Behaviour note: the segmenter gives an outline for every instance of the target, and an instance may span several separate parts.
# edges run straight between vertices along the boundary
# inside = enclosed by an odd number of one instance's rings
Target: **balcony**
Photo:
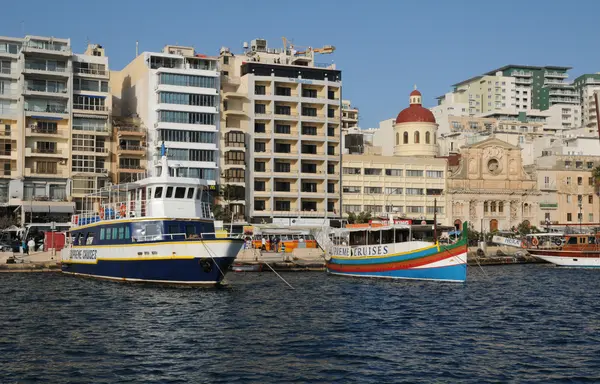
[[[138,127],[134,126],[116,126],[116,130],[119,137],[131,136],[140,137],[145,137],[147,132],[145,128]]]
[[[267,110],[260,112],[255,112],[255,119],[271,119],[273,116],[272,112]]]
[[[55,147],[54,149],[48,148],[25,148],[25,156],[30,157],[47,157],[51,158],[64,159],[69,158],[69,154],[62,151],[58,151]]]
[[[108,78],[109,76],[109,71],[97,69],[81,68],[74,68],[73,72],[75,74],[87,77],[95,77]]]
[[[241,83],[241,79],[238,77],[234,76],[222,75],[221,79],[223,83],[227,84],[236,85],[240,85]]]
[[[55,129],[44,127],[39,127],[33,123],[26,128],[26,137],[41,137],[64,138],[68,138],[69,135],[68,130],[59,129]]]
[[[557,187],[555,183],[544,183],[539,186],[540,191],[557,191]]]
[[[516,84],[532,84],[533,82],[533,80],[532,79],[520,78],[516,78],[515,81]]]
[[[70,69],[66,67],[48,66],[43,66],[33,65],[26,63],[23,69],[24,74],[58,77],[64,78],[65,77],[69,77],[71,73]]]
[[[568,78],[568,74],[563,72],[545,72],[544,75],[546,77],[564,78]]]
[[[117,149],[117,154],[120,155],[128,155],[141,156],[145,156],[146,154],[146,147],[137,145],[127,145],[125,146],[118,146]]]
[[[73,104],[73,110],[76,111],[83,111],[86,113],[96,114],[107,115],[109,114],[109,110],[108,106],[102,105],[98,105],[78,104]]]
[[[319,113],[315,115],[308,115],[302,114],[301,119],[304,121],[323,121],[325,118],[325,114],[319,114]]]
[[[223,99],[232,99],[236,98],[243,99],[247,99],[248,97],[247,95],[241,92],[235,91],[229,91],[223,93]]]
[[[529,71],[521,71],[515,70],[510,73],[510,76],[517,77],[531,77],[533,76],[533,72]]]
[[[65,169],[59,169],[37,168],[25,168],[25,177],[37,177],[60,178],[64,178],[68,177],[68,171]]]
[[[39,87],[25,85],[23,92],[24,95],[33,96],[43,96],[53,98],[57,98],[68,99],[70,96],[66,88],[60,89],[49,87]]]
[[[18,77],[18,71],[12,71],[11,68],[0,68],[0,78],[14,78]]]
[[[579,104],[579,97],[573,97],[567,98],[569,97],[550,97],[549,100],[552,103],[562,103]]]
[[[72,173],[75,175],[100,175],[107,176],[109,172],[108,171],[107,169],[99,167],[95,168],[91,168],[79,169],[75,168]]]
[[[0,90],[0,99],[12,99],[17,97],[18,96],[18,92],[16,90],[6,89],[6,88]]]
[[[22,53],[41,53],[47,55],[67,57],[72,57],[72,51],[70,47],[64,44],[57,44],[44,42],[40,44],[38,44],[28,41],[23,44],[22,49]]]
[[[107,156],[111,153],[110,152],[108,148],[100,147],[82,147],[74,146],[71,151],[75,154],[88,155],[95,156],[93,155],[99,156],[103,156],[103,157]]]
[[[14,152],[15,155],[17,151],[15,150],[12,151],[0,150],[0,159],[6,160],[10,160]]]
[[[53,105],[47,105],[46,107],[30,106],[26,105],[24,109],[26,115],[31,117],[36,116],[43,118],[47,118],[68,119],[69,115],[69,111],[67,106]]]
[[[548,92],[550,96],[554,95],[558,95],[573,96],[579,98],[579,93],[574,91],[570,91],[558,89],[552,89]]]

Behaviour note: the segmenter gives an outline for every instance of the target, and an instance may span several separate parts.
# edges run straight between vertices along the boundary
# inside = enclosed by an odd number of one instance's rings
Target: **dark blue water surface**
[[[296,288],[292,291],[272,273],[229,274],[227,287],[219,289],[181,289],[122,284],[50,274],[0,274],[0,383],[297,383],[504,382],[600,382],[600,270],[561,269],[546,265],[486,267],[487,278],[479,268],[469,268],[468,284],[357,279],[327,276],[323,273],[290,273],[282,275]]]

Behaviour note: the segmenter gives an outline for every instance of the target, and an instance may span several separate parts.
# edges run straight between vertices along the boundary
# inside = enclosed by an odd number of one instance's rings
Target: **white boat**
[[[207,182],[201,179],[174,177],[174,169],[169,166],[163,148],[163,155],[154,177],[148,177],[137,182],[120,185],[113,185],[88,196],[84,200],[84,205],[93,209],[73,215],[66,246],[62,251],[62,273],[119,281],[185,285],[214,285],[221,282],[244,243],[243,239],[222,237],[215,232],[214,223],[207,200]]]
[[[600,233],[594,234],[588,234],[584,233],[564,235],[560,233],[549,233],[545,234],[537,234],[527,235],[523,242],[523,246],[528,253],[538,258],[562,267],[596,268],[600,266]]]

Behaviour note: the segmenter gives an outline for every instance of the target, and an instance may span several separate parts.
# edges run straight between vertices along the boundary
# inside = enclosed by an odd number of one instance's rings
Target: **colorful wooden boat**
[[[467,222],[463,224],[462,236],[454,243],[443,245],[438,242],[431,242],[414,240],[412,222],[405,220],[378,227],[361,228],[357,229],[347,228],[336,233],[337,245],[332,246],[326,257],[326,269],[329,274],[336,275],[363,277],[407,279],[430,280],[457,282],[466,282],[467,256]],[[343,237],[345,231],[348,236]]]

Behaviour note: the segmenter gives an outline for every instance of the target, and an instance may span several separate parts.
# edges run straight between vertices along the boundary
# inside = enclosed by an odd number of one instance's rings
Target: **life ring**
[[[120,216],[123,217],[121,218],[126,217],[126,206],[125,204],[121,204],[120,209]]]
[[[525,239],[524,238],[521,242],[522,245],[521,245],[523,249],[527,249],[527,243]]]
[[[538,246],[539,242],[540,241],[536,238],[538,237],[533,237],[532,240],[532,245],[534,246]]]
[[[100,210],[100,219],[103,220],[104,220],[105,216],[105,212],[104,207],[101,207]]]
[[[556,246],[562,246],[563,242],[561,238],[555,238],[554,242]]]

